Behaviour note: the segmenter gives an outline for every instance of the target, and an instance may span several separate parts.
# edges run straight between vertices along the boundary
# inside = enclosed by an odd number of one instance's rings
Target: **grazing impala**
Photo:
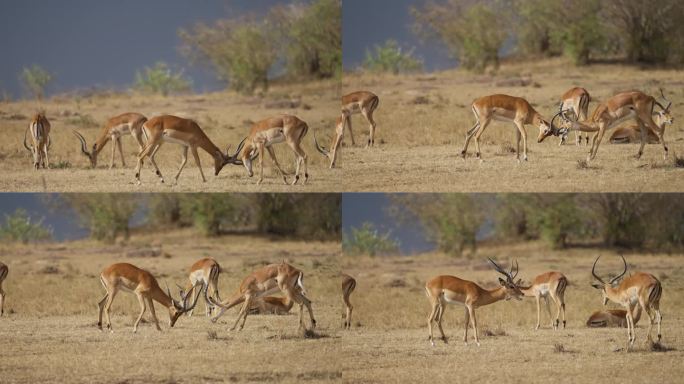
[[[354,290],[356,286],[356,280],[350,276],[346,274],[342,274],[342,287],[343,299],[346,309],[346,313],[344,325],[344,329],[351,329],[351,323],[353,307],[349,299],[351,294]]]
[[[470,140],[475,136],[476,153],[476,157],[481,160],[480,141],[480,137],[492,120],[497,120],[513,123],[516,128],[516,137],[517,141],[516,158],[520,162],[520,142],[521,136],[523,141],[523,160],[527,161],[527,132],[524,125],[531,124],[539,127],[538,143],[546,137],[552,135],[558,136],[560,132],[551,122],[551,124],[545,119],[532,107],[528,101],[522,98],[500,94],[496,94],[476,99],[472,104],[472,110],[477,120],[475,124],[466,134],[466,141],[460,155],[465,159]]]
[[[535,297],[537,308],[537,322],[534,330],[538,330],[540,326],[540,299],[544,298],[553,330],[559,327],[559,320],[562,309],[563,329],[566,325],[565,310],[564,293],[567,286],[567,279],[562,273],[552,271],[537,275],[529,286],[523,286],[519,279],[517,285],[521,292],[527,297]],[[549,297],[553,300],[557,308],[557,313],[554,322],[549,303]]]
[[[648,314],[650,322],[647,337],[647,341],[652,341],[651,333],[654,324],[656,321],[658,326],[657,333],[658,341],[661,341],[661,322],[662,318],[659,306],[662,293],[662,289],[660,281],[652,275],[647,273],[639,272],[625,278],[618,284],[617,281],[624,276],[627,271],[627,263],[623,256],[621,256],[624,264],[624,268],[623,272],[606,283],[595,273],[595,268],[600,256],[595,260],[592,270],[592,275],[597,281],[591,284],[595,288],[601,290],[603,297],[603,304],[606,305],[609,300],[614,302],[623,306],[626,311],[626,316],[628,332],[628,349],[634,344],[635,338],[635,333],[634,328],[635,322],[633,316],[637,305]]]
[[[640,130],[638,125],[632,125],[627,127],[618,127],[613,133],[610,138],[610,143],[614,144],[635,143],[640,142],[641,138]],[[673,124],[674,119],[669,113],[669,111],[654,111],[653,118],[654,116],[654,121],[661,131],[664,133],[665,125],[669,125]],[[659,144],[659,138],[653,131],[647,130],[647,144]]]
[[[193,294],[195,289],[200,289],[204,286],[209,291],[208,294],[214,296],[217,300],[221,301],[218,289],[218,280],[221,269],[217,261],[211,258],[203,258],[194,263],[190,269],[188,285],[187,283],[185,290],[189,295]],[[205,300],[205,312],[206,316],[210,316],[214,309],[214,307],[209,302]],[[188,316],[192,316],[193,310],[188,311]]]
[[[345,115],[342,115],[336,119],[336,131],[335,136],[332,140],[330,147],[330,150],[320,146],[317,140],[315,130],[314,133],[314,143],[316,148],[318,152],[327,157],[330,161],[330,167],[331,169],[335,167],[337,157],[337,153],[341,144],[343,138],[345,121],[348,119]]]
[[[4,309],[5,293],[2,287],[2,284],[8,274],[8,267],[4,263],[0,262],[0,315],[1,317],[4,313]]]
[[[142,318],[147,306],[150,310],[157,329],[161,331],[154,307],[153,300],[168,308],[169,312],[169,326],[173,327],[180,316],[194,308],[200,293],[199,291],[190,308],[187,304],[190,294],[181,293],[181,303],[173,299],[168,288],[166,293],[161,289],[152,274],[131,264],[125,263],[118,263],[111,265],[103,270],[100,276],[100,280],[106,291],[105,295],[99,303],[99,313],[98,328],[102,331],[102,312],[106,311],[107,328],[113,332],[110,316],[111,306],[116,294],[121,290],[134,293],[137,297],[140,304],[141,311],[134,324],[133,333],[137,332],[138,325]]]
[[[642,139],[639,150],[636,156],[637,160],[642,156],[648,130],[656,134],[664,149],[664,158],[667,158],[668,149],[663,137],[663,133],[652,119],[654,106],[658,106],[665,112],[669,114],[669,107],[664,107],[653,97],[638,91],[628,91],[616,95],[599,104],[593,113],[590,119],[581,122],[566,120],[569,126],[564,131],[571,130],[587,132],[599,132],[592,139],[592,145],[586,161],[592,161],[595,157],[606,130],[610,129],[629,119],[634,119],[639,124]]]
[[[591,328],[612,327],[627,327],[626,310],[607,310],[603,311],[595,311],[586,322],[586,326]],[[637,305],[632,316],[635,326],[638,322],[641,315],[641,308]]]
[[[187,154],[190,149],[201,175],[203,182],[206,182],[197,150],[198,146],[214,158],[214,168],[216,177],[226,164],[234,163],[242,145],[238,146],[237,152],[232,156],[223,153],[206,135],[196,122],[192,120],[169,115],[162,115],[151,119],[143,124],[143,130],[148,139],[146,144],[139,155],[135,175],[138,184],[140,184],[140,173],[144,158],[148,156],[158,176],[163,184],[165,182],[154,159],[156,153],[164,142],[169,142],[181,145],[183,149],[181,165],[175,177],[175,184],[187,162]]]
[[[255,299],[261,298],[280,291],[284,294],[288,301],[293,301],[300,305],[299,327],[304,328],[303,309],[305,305],[310,315],[311,329],[315,328],[316,322],[312,313],[311,302],[306,296],[306,292],[303,286],[303,272],[286,263],[277,264],[271,264],[256,270],[243,279],[238,291],[230,298],[221,302],[215,301],[205,293],[207,300],[213,305],[221,308],[217,314],[211,319],[214,323],[227,310],[239,304],[244,303],[233,326],[230,330],[235,330],[242,318],[242,323],[238,329],[242,330]]]
[[[24,138],[24,147],[33,155],[33,165],[36,170],[42,166],[42,168],[48,168],[49,166],[48,151],[51,145],[50,138],[50,124],[44,113],[40,112],[35,115],[26,130]],[[30,131],[31,143],[31,147],[27,143],[27,136]]]
[[[264,150],[267,150],[275,165],[282,177],[285,184],[288,184],[286,174],[281,168],[277,160],[272,146],[279,143],[286,142],[295,154],[296,158],[295,163],[296,167],[295,178],[292,183],[292,185],[296,184],[300,178],[300,168],[303,161],[304,167],[304,185],[308,179],[307,156],[301,147],[302,138],[308,133],[308,124],[294,115],[283,115],[281,116],[269,118],[255,123],[250,130],[249,136],[244,140],[245,144],[238,159],[234,158],[230,162],[237,165],[244,165],[248,173],[249,177],[253,177],[253,160],[259,157],[260,174],[257,184],[261,184],[263,180],[263,162],[265,155]]]
[[[371,92],[367,91],[358,91],[342,96],[342,113],[344,117],[343,121],[345,121],[349,129],[352,146],[355,145],[352,129],[352,115],[359,113],[365,118],[370,125],[369,130],[369,138],[367,144],[367,148],[372,147],[375,141],[374,138],[375,134],[376,124],[373,118],[373,113],[379,104],[379,100],[378,96]]]
[[[121,157],[122,168],[126,166],[122,146],[121,136],[130,134],[137,142],[139,146],[139,151],[142,151],[144,146],[142,125],[147,121],[146,117],[138,113],[126,113],[110,118],[105,124],[100,134],[94,144],[90,153],[87,149],[88,147],[85,138],[78,132],[74,130],[73,132],[80,142],[82,154],[89,159],[92,168],[96,168],[98,155],[109,141],[112,140],[111,160],[109,170],[114,167],[115,150],[117,147]]]
[[[589,102],[591,101],[591,97],[586,89],[578,87],[574,87],[564,93],[561,97],[561,101],[559,107],[559,111],[564,114],[565,119],[570,119],[568,113],[573,113],[572,119],[576,121],[581,120],[583,121],[587,119]],[[582,131],[576,131],[576,144],[577,146],[581,145],[582,139]],[[567,138],[567,133],[560,136],[559,145],[563,145]],[[589,145],[589,135],[586,133],[586,144]]]
[[[513,280],[518,273],[517,262],[514,275],[513,268],[509,271],[504,270],[489,258],[490,263],[496,271],[504,276],[506,280],[499,278],[500,287],[491,290],[485,289],[473,282],[446,275],[434,277],[427,282],[425,289],[432,308],[428,320],[429,340],[434,347],[432,323],[436,321],[443,341],[447,344],[447,339],[442,328],[442,320],[446,304],[459,304],[466,306],[464,342],[467,346],[468,325],[472,323],[476,345],[480,346],[477,328],[477,323],[474,310],[482,306],[494,303],[501,300],[507,300],[514,298],[520,300],[523,295]]]

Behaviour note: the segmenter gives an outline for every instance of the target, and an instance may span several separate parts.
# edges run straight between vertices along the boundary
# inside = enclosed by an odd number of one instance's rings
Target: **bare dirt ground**
[[[424,192],[434,191],[477,192],[588,192],[684,191],[683,168],[675,166],[674,155],[684,157],[684,132],[679,125],[680,109],[684,102],[684,71],[644,69],[615,65],[594,65],[587,68],[577,68],[560,59],[540,62],[505,64],[496,75],[476,75],[462,71],[446,71],[433,74],[389,76],[354,74],[346,75],[343,80],[343,91],[368,90],[380,95],[380,104],[375,114],[377,124],[376,148],[369,150],[362,148],[367,140],[368,125],[360,115],[353,116],[353,125],[357,146],[353,148],[347,130],[339,164],[343,172],[346,191]],[[569,145],[558,146],[558,138],[551,137],[537,144],[538,127],[527,126],[529,162],[520,164],[514,159],[515,131],[513,125],[494,121],[481,137],[483,162],[476,161],[474,139],[470,144],[466,161],[459,156],[465,140],[465,133],[475,122],[470,105],[475,98],[490,94],[501,93],[524,97],[548,120],[557,112],[560,95],[573,86],[584,86],[591,93],[590,113],[603,100],[620,91],[638,89],[655,96],[659,95],[658,88],[662,87],[673,104],[674,125],[666,127],[665,139],[670,149],[670,157],[664,161],[662,145],[647,145],[640,161],[634,158],[639,144],[615,145],[608,143],[609,131],[604,138],[595,160],[587,164],[580,164],[587,156],[589,147],[574,145],[574,132],[569,135]]]
[[[7,294],[6,315],[0,319],[0,381],[4,383],[63,382],[142,383],[215,382],[324,382],[341,380],[342,368],[335,354],[345,333],[341,330],[343,310],[336,262],[340,249],[338,242],[293,241],[247,236],[227,236],[209,240],[197,236],[191,231],[178,231],[165,236],[149,235],[135,236],[127,245],[108,245],[87,241],[35,246],[1,246],[2,261],[9,265],[10,272],[3,286]],[[97,303],[104,293],[98,278],[101,269],[114,262],[131,262],[152,272],[162,285],[185,284],[187,268],[196,260],[208,256],[216,258],[225,270],[220,276],[219,287],[225,298],[235,291],[244,275],[263,263],[286,259],[304,271],[306,288],[314,303],[313,308],[318,324],[315,338],[305,338],[298,330],[297,305],[288,316],[250,316],[242,332],[228,332],[238,312],[230,310],[214,325],[205,317],[203,299],[199,301],[192,317],[181,317],[171,330],[168,326],[168,311],[156,303],[156,309],[163,331],[156,331],[148,310],[137,334],[132,334],[132,325],[139,310],[135,296],[123,292],[115,299],[112,310],[113,334],[97,330]],[[163,242],[159,257],[131,257],[132,253],[148,246],[157,247]]]
[[[24,101],[0,103],[0,127],[6,136],[0,144],[0,191],[27,192],[172,192],[200,192],[237,191],[246,192],[337,191],[342,170],[329,170],[323,157],[315,151],[313,144],[313,129],[324,140],[334,129],[334,120],[339,112],[339,84],[336,80],[295,85],[274,85],[268,93],[262,96],[248,97],[229,92],[167,97],[126,94],[97,93],[87,97],[58,96],[44,102]],[[181,159],[181,147],[167,142],[155,157],[167,184],[161,184],[148,161],[141,172],[142,186],[134,184],[134,169],[139,146],[131,136],[123,137],[123,145],[127,168],[122,168],[118,151],[115,157],[115,169],[109,170],[112,146],[108,144],[98,156],[98,169],[91,169],[87,158],[81,155],[79,143],[70,130],[75,129],[82,133],[91,147],[107,119],[124,112],[140,112],[149,118],[162,114],[172,114],[196,120],[215,145],[224,150],[231,144],[231,152],[247,134],[252,123],[268,117],[285,113],[297,115],[309,124],[309,131],[303,142],[304,151],[308,154],[310,180],[306,186],[289,186],[284,184],[272,165],[270,158],[265,159],[264,181],[261,186],[256,186],[256,178],[248,178],[245,168],[229,164],[215,178],[212,158],[200,149],[200,157],[207,183],[203,183],[191,155],[177,185],[171,185]],[[34,171],[30,154],[23,148],[24,133],[33,114],[40,109],[44,109],[52,125],[50,159],[54,169]],[[275,145],[277,156],[285,171],[294,174],[294,154],[286,144]]]
[[[664,286],[661,307],[663,314],[663,345],[669,348],[668,352],[654,352],[646,342],[647,318],[642,318],[636,329],[637,340],[633,351],[625,352],[627,336],[625,328],[588,329],[584,325],[592,311],[602,309],[601,294],[590,286],[591,266],[595,257],[602,254],[597,271],[604,276],[620,272],[621,262],[614,252],[591,247],[561,251],[549,251],[542,244],[526,244],[482,247],[473,258],[452,258],[439,254],[428,254],[410,257],[362,258],[345,256],[340,263],[343,271],[356,277],[358,284],[351,300],[355,308],[354,328],[341,342],[338,351],[340,361],[344,362],[344,380],[350,382],[483,382],[537,383],[542,382],[678,382],[684,372],[681,361],[684,356],[684,285],[679,277],[684,270],[680,255],[648,254],[625,254],[631,271],[647,271],[658,277]],[[519,260],[521,278],[528,281],[538,274],[550,270],[562,271],[571,282],[566,291],[568,328],[554,331],[543,307],[541,328],[535,332],[536,308],[533,298],[500,302],[477,309],[481,346],[477,347],[471,338],[467,346],[463,344],[464,311],[460,306],[447,306],[443,327],[450,343],[437,342],[435,347],[430,346],[426,321],[430,308],[424,289],[425,281],[436,275],[449,274],[474,281],[483,286],[491,288],[497,286],[497,274],[486,263],[486,257],[494,257],[503,262],[511,258]]]

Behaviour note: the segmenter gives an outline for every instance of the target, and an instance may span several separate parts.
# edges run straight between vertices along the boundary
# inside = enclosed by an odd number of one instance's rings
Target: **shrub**
[[[418,71],[422,70],[423,66],[422,61],[413,57],[413,49],[403,53],[401,48],[397,42],[393,40],[387,40],[383,46],[376,45],[373,52],[367,50],[365,61],[363,67],[369,71],[378,72],[387,72],[395,74]]]
[[[22,209],[16,209],[11,215],[5,215],[5,224],[0,227],[0,240],[10,242],[20,242],[24,244],[31,242],[38,242],[52,239],[52,229],[43,225],[43,218],[34,223],[26,211]]]
[[[162,62],[158,62],[152,67],[147,67],[141,72],[136,72],[134,88],[145,93],[154,93],[166,96],[172,93],[185,92],[191,89],[191,82],[185,78],[182,71],[173,73],[166,63]]]
[[[345,253],[349,255],[366,255],[373,256],[393,253],[398,251],[399,245],[397,241],[391,238],[391,233],[389,232],[382,234],[370,223],[365,223],[359,228],[351,227],[351,234],[344,233],[342,246]]]
[[[79,217],[83,226],[89,228],[91,237],[95,239],[109,243],[113,243],[122,234],[126,240],[129,236],[129,224],[139,205],[139,199],[135,195],[111,193],[98,193],[96,194],[62,194],[60,198],[67,202]]]
[[[28,68],[24,68],[20,74],[20,79],[27,91],[35,98],[41,100],[44,96],[46,87],[54,80],[52,75],[48,71],[37,65],[34,65]]]

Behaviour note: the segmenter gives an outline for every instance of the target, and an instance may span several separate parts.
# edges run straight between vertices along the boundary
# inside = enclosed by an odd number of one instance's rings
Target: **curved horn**
[[[625,259],[623,255],[620,255],[621,259],[622,258],[624,266],[624,269],[622,273],[616,277],[610,280],[609,284],[611,284],[611,285],[625,275],[627,271],[627,264]]]
[[[667,102],[668,102],[667,106],[663,109],[667,112],[672,104],[672,102],[665,97],[664,93],[662,88],[659,88],[661,95],[662,98]]]
[[[80,133],[75,130],[72,130],[73,134],[78,138],[81,143],[81,152],[90,159],[92,157],[91,153],[87,151],[87,144],[85,139]]]
[[[511,282],[513,282],[513,280],[509,272],[508,272],[502,268],[495,262],[490,258],[488,258],[488,260],[492,265],[494,269],[498,272],[502,274]]]
[[[592,268],[592,272],[591,272],[594,278],[601,283],[605,285],[605,283],[595,272],[595,267],[597,263],[601,256],[598,256],[595,261]]]
[[[315,129],[313,133],[315,146],[318,152],[327,157],[328,157],[329,153],[329,152],[325,147],[321,147],[318,142],[317,139],[316,135],[316,131]]]
[[[224,164],[228,164],[229,163],[231,164],[242,165],[242,161],[238,159],[238,157],[242,150],[247,137],[245,137],[239,144],[234,154],[230,156],[230,145],[227,147],[226,152],[226,158],[224,162]]]
[[[200,289],[197,293],[192,304],[188,309],[186,306],[186,300],[184,300],[184,306],[183,312],[188,312],[194,309],[197,303],[198,299],[202,292],[202,290],[207,291],[208,291],[208,287],[202,281],[200,284]],[[193,289],[197,287],[193,286]]]
[[[27,151],[30,151],[28,152],[33,153],[32,149],[28,146],[27,141],[27,134],[29,130],[29,128],[28,126],[25,132],[23,144]]]
[[[254,150],[252,156],[250,158],[251,161],[253,161],[257,159],[259,155],[259,152],[256,150]]]

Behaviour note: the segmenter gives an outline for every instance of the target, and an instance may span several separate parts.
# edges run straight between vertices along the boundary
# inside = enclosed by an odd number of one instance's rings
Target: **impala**
[[[268,296],[261,298],[255,298],[249,310],[249,314],[268,314],[283,315],[289,313],[294,303],[292,300],[287,297],[280,297]]]
[[[209,295],[214,295],[216,299],[220,301],[220,297],[218,289],[218,280],[221,269],[217,261],[211,258],[203,258],[194,263],[191,267],[188,279],[189,280],[185,290],[191,296],[194,292],[195,287],[200,286],[199,290],[203,286],[210,291]],[[210,316],[214,309],[214,307],[209,302],[205,300],[205,312],[206,316]],[[188,316],[192,316],[193,310],[188,311]]]
[[[257,184],[261,184],[263,180],[263,160],[265,155],[264,150],[267,150],[275,165],[282,177],[285,184],[288,184],[286,174],[281,168],[277,160],[272,146],[279,143],[286,142],[295,154],[296,158],[295,163],[296,167],[295,178],[292,183],[292,185],[296,184],[300,178],[300,168],[303,161],[304,167],[304,185],[308,179],[307,156],[301,147],[302,138],[308,133],[308,124],[294,115],[283,115],[281,116],[269,118],[258,122],[253,125],[248,137],[242,141],[246,142],[238,158],[231,159],[230,162],[237,165],[243,165],[247,170],[249,177],[253,177],[253,160],[259,157],[260,174]]]
[[[475,283],[452,276],[443,275],[432,278],[426,284],[426,292],[432,307],[428,320],[429,340],[434,347],[432,322],[436,321],[443,341],[447,344],[447,339],[442,328],[442,320],[446,304],[460,304],[465,306],[465,330],[463,342],[467,345],[467,338],[469,322],[472,322],[473,331],[476,344],[480,346],[477,328],[477,324],[474,310],[479,307],[494,303],[501,300],[508,300],[512,298],[520,300],[523,295],[513,280],[518,273],[517,262],[514,275],[512,265],[510,271],[504,270],[492,260],[488,259],[495,270],[504,276],[506,280],[499,278],[500,287],[491,290],[482,288]]]
[[[589,102],[591,101],[591,97],[586,89],[578,87],[574,87],[564,93],[561,97],[559,108],[559,110],[566,114],[564,118],[569,119],[566,112],[570,112],[574,114],[573,118],[575,121],[579,120],[583,121],[587,119]],[[576,144],[577,146],[581,145],[582,139],[582,131],[576,131]],[[567,140],[567,133],[560,136],[559,146],[561,145]],[[586,133],[586,143],[588,146],[589,140],[589,135]]]
[[[370,125],[369,130],[369,137],[367,145],[367,148],[372,147],[375,141],[374,138],[375,134],[376,124],[373,118],[373,113],[379,104],[379,100],[378,96],[371,92],[367,91],[358,91],[342,96],[342,113],[344,117],[343,121],[345,121],[349,129],[352,146],[356,144],[353,137],[351,116],[360,113],[367,121]]]
[[[0,263],[0,315],[1,317],[4,313],[4,307],[5,293],[2,287],[2,284],[8,274],[8,266],[1,262]]]
[[[346,274],[342,274],[342,287],[343,299],[346,309],[346,313],[344,325],[344,329],[351,329],[351,323],[353,307],[349,299],[351,294],[356,288],[356,280],[352,277]]]
[[[618,127],[613,133],[610,138],[610,143],[614,144],[633,143],[639,142],[641,139],[640,130],[637,124],[626,127]],[[664,111],[654,111],[653,115],[654,117],[654,121],[661,131],[664,133],[665,125],[669,125],[673,124],[674,119],[669,113],[669,111]],[[659,143],[659,139],[656,134],[649,130],[647,133],[647,144],[655,144]]]
[[[205,293],[207,300],[213,305],[221,308],[217,314],[211,319],[214,323],[226,310],[243,303],[237,318],[231,330],[235,330],[241,320],[240,331],[244,328],[247,316],[253,306],[254,300],[270,295],[279,291],[283,293],[287,299],[300,305],[299,327],[304,328],[303,309],[305,305],[309,313],[311,324],[311,329],[315,328],[316,323],[311,308],[311,301],[305,296],[306,292],[303,285],[303,272],[286,263],[270,264],[254,271],[243,280],[237,292],[230,298],[221,302],[215,301]]]
[[[142,125],[147,121],[146,117],[138,113],[124,113],[107,120],[100,134],[93,145],[90,153],[87,149],[88,147],[85,139],[80,133],[75,130],[73,132],[80,142],[82,154],[89,159],[92,168],[96,168],[98,155],[109,141],[112,141],[111,160],[109,170],[114,167],[115,150],[117,147],[121,158],[122,167],[126,167],[122,146],[121,136],[130,134],[137,142],[139,146],[139,151],[142,151],[144,146]]]
[[[470,140],[475,136],[476,154],[476,158],[481,160],[480,143],[480,137],[492,120],[498,120],[506,122],[512,122],[516,128],[516,137],[517,141],[516,154],[516,159],[520,160],[520,142],[521,136],[523,141],[523,160],[527,161],[527,133],[525,125],[531,124],[539,127],[538,143],[546,137],[552,135],[558,136],[560,132],[553,124],[553,118],[551,124],[545,119],[532,107],[528,101],[522,98],[500,94],[496,94],[476,99],[472,104],[472,110],[476,119],[475,125],[467,131],[465,143],[461,155],[465,160]],[[560,111],[557,115],[561,115]]]
[[[519,279],[517,285],[521,292],[527,297],[535,297],[537,308],[537,322],[534,330],[538,330],[540,326],[540,299],[544,298],[551,323],[552,329],[557,329],[559,325],[559,321],[562,309],[563,329],[566,326],[564,292],[567,285],[567,278],[560,272],[551,271],[536,276],[530,286],[523,286]],[[555,319],[555,323],[552,316],[549,301],[549,297],[553,300],[557,308],[557,313]]]
[[[314,143],[316,148],[318,152],[327,157],[330,161],[330,167],[331,169],[335,167],[337,157],[337,153],[341,144],[343,138],[345,121],[348,119],[344,115],[341,116],[336,119],[336,133],[334,138],[333,138],[330,146],[331,150],[328,150],[324,147],[320,146],[317,140],[315,130],[314,133]]]
[[[627,310],[606,310],[604,311],[595,311],[586,322],[586,326],[594,328],[607,327],[627,327],[627,322],[626,318]],[[641,308],[637,305],[632,316],[635,325],[639,321],[641,314]]]
[[[216,177],[226,164],[234,163],[242,145],[238,146],[237,152],[232,156],[223,153],[206,135],[196,122],[192,120],[169,115],[162,115],[151,119],[144,123],[142,127],[147,138],[147,142],[138,156],[138,161],[135,173],[136,181],[140,184],[140,173],[145,157],[149,157],[158,177],[164,183],[163,177],[154,159],[155,155],[165,141],[181,145],[183,149],[181,165],[175,177],[175,184],[187,162],[187,154],[190,149],[201,175],[203,182],[206,182],[197,150],[198,146],[214,158],[214,168]]]
[[[173,327],[181,315],[193,309],[197,302],[200,292],[196,295],[191,307],[187,306],[190,294],[181,293],[182,303],[173,299],[169,290],[165,293],[160,287],[152,274],[131,264],[125,263],[118,263],[111,265],[103,270],[100,276],[100,280],[106,291],[105,296],[98,302],[99,312],[98,328],[102,331],[102,313],[106,311],[107,328],[113,332],[110,316],[111,306],[116,294],[121,290],[134,293],[137,297],[140,304],[141,311],[134,324],[133,333],[137,332],[138,325],[148,306],[156,326],[157,330],[161,331],[154,307],[153,300],[168,308],[169,314],[169,326]]]
[[[656,105],[669,114],[669,105],[665,108],[653,97],[638,91],[630,91],[620,93],[599,104],[593,113],[590,119],[581,122],[566,120],[568,125],[563,131],[573,130],[587,132],[599,132],[592,137],[592,145],[586,161],[590,161],[594,159],[606,130],[610,129],[629,119],[634,119],[639,126],[642,138],[639,150],[635,157],[639,159],[643,153],[643,148],[646,143],[647,129],[656,134],[664,149],[664,158],[667,158],[668,148],[663,138],[663,134],[653,120],[652,113]]]
[[[44,113],[40,112],[35,115],[26,130],[23,143],[25,148],[33,155],[33,165],[36,170],[41,167],[45,168],[49,167],[48,151],[51,145],[50,136],[50,124]],[[30,148],[27,142],[27,136],[30,131],[31,143]]]
[[[603,298],[603,304],[606,305],[609,300],[622,305],[627,312],[626,316],[628,332],[628,348],[634,344],[635,338],[635,333],[634,328],[635,322],[633,316],[635,308],[637,305],[648,314],[650,322],[647,337],[647,341],[652,341],[651,332],[654,324],[657,320],[658,327],[657,334],[659,342],[661,338],[661,324],[662,316],[659,308],[659,304],[662,293],[662,289],[660,281],[652,275],[647,273],[639,272],[625,278],[618,284],[618,280],[624,276],[627,271],[627,262],[621,254],[624,266],[623,272],[606,283],[595,272],[595,268],[600,256],[596,259],[592,268],[592,275],[597,281],[591,284],[593,287],[601,290]]]

